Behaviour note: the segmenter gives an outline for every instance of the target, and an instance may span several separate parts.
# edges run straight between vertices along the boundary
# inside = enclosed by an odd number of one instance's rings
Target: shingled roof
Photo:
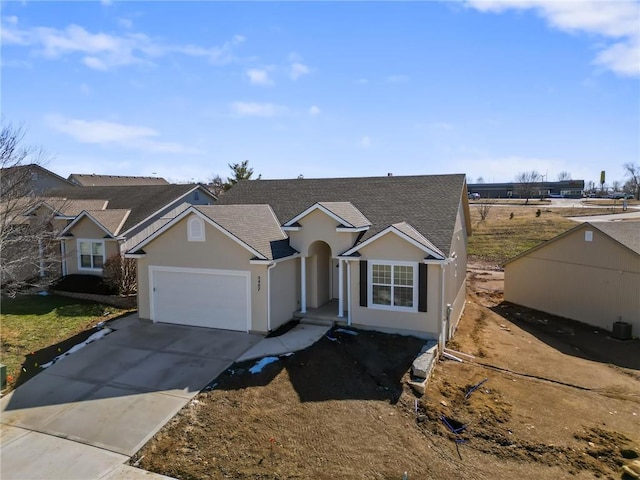
[[[282,225],[316,203],[337,202],[350,202],[372,225],[358,241],[363,242],[391,225],[406,222],[443,252],[449,254],[459,205],[462,197],[466,197],[464,174],[450,175],[402,176],[312,179],[270,180],[256,180],[239,182],[219,199],[218,204],[269,204]]]
[[[636,221],[629,221],[617,222],[591,222],[587,224],[592,227],[599,230],[628,248],[638,254],[640,254],[640,222]]]
[[[48,192],[48,196],[55,196],[70,199],[107,199],[109,209],[127,209],[131,211],[120,231],[125,232],[161,209],[189,192],[198,186],[194,184],[171,184],[167,185],[119,186],[87,187],[77,187],[58,189]]]
[[[269,205],[258,205],[249,204],[245,205],[227,205],[195,206],[193,207],[218,225],[269,260],[276,259],[296,253],[289,245],[286,234],[280,229],[280,224]]]
[[[80,174],[71,174],[68,178],[69,181],[82,186],[105,186],[160,185],[166,185],[169,183],[164,178],[160,177],[129,176],[111,175]]]

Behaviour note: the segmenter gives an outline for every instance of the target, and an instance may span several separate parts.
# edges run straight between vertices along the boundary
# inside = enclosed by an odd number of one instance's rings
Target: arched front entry
[[[312,308],[318,308],[331,300],[331,248],[325,241],[315,241],[309,246],[308,253],[306,260],[306,281],[307,307]]]

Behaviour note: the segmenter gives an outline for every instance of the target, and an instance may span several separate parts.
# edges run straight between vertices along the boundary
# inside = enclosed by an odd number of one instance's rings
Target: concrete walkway
[[[328,327],[301,324],[280,337],[270,338],[250,334],[209,329],[142,322],[134,315],[112,322],[109,326],[116,331],[51,366],[0,400],[0,479],[5,480],[45,479],[50,480],[157,479],[168,478],[125,465],[131,457],[191,399],[234,362],[293,352],[311,346],[327,332]]]
[[[305,349],[315,343],[327,333],[330,327],[301,323],[283,335],[277,337],[265,338],[249,349],[237,359],[238,362],[262,358],[268,356],[276,356]]]
[[[588,222],[620,221],[625,220],[640,220],[640,210],[632,210],[625,213],[621,213],[601,215],[584,216],[572,217],[566,217],[570,220],[581,223]]]

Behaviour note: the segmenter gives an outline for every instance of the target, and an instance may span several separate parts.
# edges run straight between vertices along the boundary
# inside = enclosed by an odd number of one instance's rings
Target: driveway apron
[[[134,316],[114,322],[115,331],[58,362],[24,384],[0,401],[1,445],[1,466],[0,475],[1,479],[22,478],[100,478],[116,465],[120,465],[137,451],[198,392],[246,351],[263,338],[259,335],[191,327],[143,322]]]

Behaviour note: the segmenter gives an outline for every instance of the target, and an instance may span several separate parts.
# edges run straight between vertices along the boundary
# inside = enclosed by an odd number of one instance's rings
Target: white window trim
[[[188,241],[193,242],[203,242],[206,240],[205,225],[204,220],[196,216],[192,216],[187,223],[187,231]],[[196,222],[199,224],[201,235],[193,235],[192,226]]]
[[[106,247],[104,239],[79,238],[76,242],[77,258],[77,265],[78,271],[102,272],[104,268],[92,268],[82,267],[81,262],[81,250],[80,245],[82,242],[89,243],[102,243],[103,259],[103,266],[106,261]]]
[[[381,260],[376,260],[368,259],[367,278],[367,288],[368,308],[373,309],[386,310],[400,312],[418,312],[418,293],[419,287],[418,283],[419,279],[418,270],[418,262],[395,261]],[[373,265],[409,266],[413,267],[413,307],[402,307],[390,305],[379,305],[373,303]],[[392,282],[393,280],[393,268],[392,270]]]

